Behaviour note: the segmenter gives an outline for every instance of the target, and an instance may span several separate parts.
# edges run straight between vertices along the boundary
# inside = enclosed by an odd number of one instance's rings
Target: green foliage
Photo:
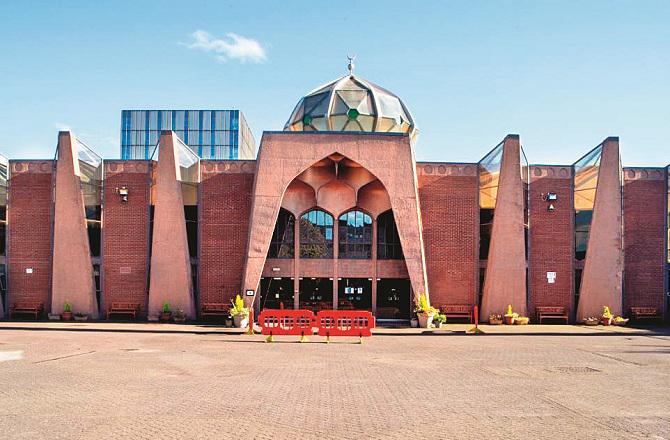
[[[433,321],[433,322],[437,323],[441,323],[443,324],[447,322],[447,318],[446,315],[439,313],[438,313],[434,316]]]
[[[244,301],[239,294],[238,294],[233,302],[233,306],[230,310],[231,316],[235,316],[239,315],[245,317],[249,315],[249,309],[245,305]]]
[[[510,303],[507,308],[507,312],[506,312],[505,316],[512,316],[514,315],[513,311],[512,306]]]
[[[168,302],[164,302],[162,307],[163,313],[169,313],[170,311],[170,304]]]
[[[428,299],[425,293],[420,293],[419,300],[415,308],[415,313],[420,314],[434,315],[439,313],[439,311],[433,307],[429,305]]]
[[[63,308],[63,312],[70,313],[71,313],[72,309],[71,308],[71,304],[69,302],[65,302]]]

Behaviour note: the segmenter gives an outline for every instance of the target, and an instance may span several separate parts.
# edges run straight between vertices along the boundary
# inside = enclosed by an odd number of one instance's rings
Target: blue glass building
[[[121,127],[121,159],[149,159],[157,143],[162,130],[171,130],[202,159],[254,159],[256,151],[255,141],[243,114],[238,110],[122,110]]]

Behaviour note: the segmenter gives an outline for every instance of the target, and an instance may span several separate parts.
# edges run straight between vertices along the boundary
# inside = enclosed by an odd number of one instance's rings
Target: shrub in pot
[[[439,313],[438,313],[434,316],[433,321],[433,323],[435,327],[439,329],[440,327],[441,329],[442,325],[446,323],[447,319],[446,315]]]
[[[503,323],[503,316],[499,314],[490,314],[489,319],[489,324],[492,325],[502,325]]]
[[[72,320],[72,312],[71,305],[69,302],[65,302],[63,308],[63,312],[61,316],[63,321],[68,321]]]
[[[429,305],[426,295],[423,293],[419,295],[419,300],[415,308],[415,312],[417,315],[419,326],[421,328],[429,328],[432,326],[432,322],[435,315],[439,313],[439,311],[433,307]]]
[[[603,312],[601,318],[601,324],[607,326],[611,325],[613,318],[613,316],[608,306],[604,306],[603,308]]]
[[[184,311],[185,310],[179,309],[173,313],[172,317],[174,322],[177,323],[185,323],[186,319],[186,315]]]
[[[163,305],[162,312],[160,316],[160,321],[163,322],[168,322],[170,321],[172,317],[172,313],[170,309],[170,306],[168,302],[165,302]]]
[[[230,314],[233,318],[234,325],[238,328],[246,328],[249,324],[249,309],[245,305],[244,300],[238,294],[233,302],[230,310]]]
[[[518,317],[518,314],[513,312],[512,305],[510,305],[512,304],[508,305],[507,311],[504,316],[504,321],[506,325],[510,325],[514,324],[515,319]]]
[[[88,317],[89,316],[81,312],[76,312],[74,315],[74,320],[77,321],[87,321]]]

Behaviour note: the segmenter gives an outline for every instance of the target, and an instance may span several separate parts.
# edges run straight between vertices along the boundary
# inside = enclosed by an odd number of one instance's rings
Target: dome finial
[[[350,56],[352,55],[347,55],[348,61],[348,65],[347,67],[351,76],[353,76],[355,67],[354,61],[356,57],[356,55]]]

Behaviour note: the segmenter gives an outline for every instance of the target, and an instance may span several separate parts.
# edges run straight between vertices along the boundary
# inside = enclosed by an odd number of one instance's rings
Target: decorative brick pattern
[[[431,301],[434,306],[449,304],[475,304],[478,279],[478,234],[479,220],[478,197],[478,182],[475,164],[431,164],[418,164],[417,169],[424,242],[426,257],[426,265]]]
[[[7,252],[8,270],[8,294],[7,309],[16,301],[34,301],[43,302],[45,311],[50,311],[52,230],[53,216],[53,161],[10,161],[9,201],[8,206],[8,248]]]
[[[570,167],[531,166],[531,182],[529,196],[529,218],[530,226],[529,249],[529,298],[528,313],[534,320],[536,307],[560,306],[565,308],[571,317],[573,310],[574,261],[573,204],[573,193]],[[553,202],[543,201],[543,196],[550,192],[557,193],[557,200]],[[556,272],[555,283],[548,283],[547,272]],[[554,211],[547,210],[551,202],[554,207]]]
[[[254,161],[201,161],[202,181],[200,189],[199,247],[200,251],[199,274],[199,290],[200,306],[204,303],[227,303],[240,292],[246,252],[250,211],[254,177]]]
[[[104,195],[102,266],[103,297],[101,310],[104,318],[112,302],[133,302],[141,304],[142,313],[146,315],[149,248],[149,218],[151,182],[150,161],[105,161],[105,172]],[[126,187],[129,193],[127,202],[123,202],[116,191],[122,187]]]
[[[662,311],[664,306],[665,244],[664,240],[665,230],[665,200],[666,183],[663,169],[624,169],[624,256],[625,262],[624,285],[624,312],[628,313],[629,307],[655,307]]]

